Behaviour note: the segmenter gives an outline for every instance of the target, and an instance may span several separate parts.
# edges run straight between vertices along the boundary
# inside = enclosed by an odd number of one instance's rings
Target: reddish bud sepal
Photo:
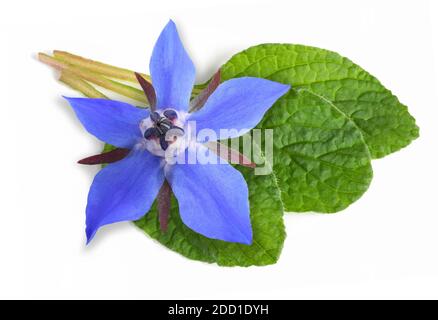
[[[196,111],[202,108],[211,94],[214,92],[219,85],[221,80],[221,73],[219,69],[214,75],[209,83],[206,88],[201,91],[190,103],[190,110],[188,111],[192,112]]]
[[[159,218],[160,228],[162,232],[166,232],[168,228],[168,223],[170,214],[171,200],[171,195],[172,191],[170,186],[168,182],[166,181],[165,180],[158,194],[157,199],[157,206]]]
[[[112,163],[121,160],[126,157],[129,153],[130,151],[129,149],[121,148],[116,148],[114,150],[100,154],[91,156],[80,160],[78,162],[79,164],[90,165],[103,164]]]

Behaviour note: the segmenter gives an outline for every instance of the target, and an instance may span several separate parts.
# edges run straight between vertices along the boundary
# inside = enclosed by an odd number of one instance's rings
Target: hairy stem
[[[67,64],[47,54],[43,53],[39,52],[41,53],[38,53],[38,60],[56,69],[61,70],[67,67]]]
[[[80,92],[87,97],[92,98],[107,98],[105,95],[96,89],[91,85],[85,81],[78,77],[74,75],[74,74],[67,70],[62,70],[61,73],[59,80],[67,85],[73,89]]]
[[[102,87],[146,104],[147,100],[141,90],[112,80],[107,78],[112,78],[131,82],[137,84],[138,82],[134,72],[130,70],[113,66],[107,64],[82,57],[65,51],[54,50],[54,57],[43,53],[39,53],[38,57],[40,61],[54,68],[62,71],[67,69],[79,79],[93,83]],[[205,89],[206,85],[195,85],[192,91],[192,97],[195,97]],[[141,73],[143,78],[150,82],[151,80],[149,75]]]
[[[94,73],[86,69],[76,66],[69,64],[65,61],[61,61],[56,58],[43,53],[39,53],[38,57],[40,61],[49,65],[61,71],[65,71],[66,70],[73,75],[82,80],[85,80],[101,87],[115,92],[142,103],[147,104],[147,100],[142,90],[123,84],[107,78],[99,74]]]
[[[86,80],[99,86],[137,101],[147,104],[147,100],[142,90],[123,84],[89,72],[78,68],[68,68],[67,70],[84,80]]]
[[[80,67],[88,70],[105,76],[111,78],[137,83],[137,80],[134,74],[134,71],[127,69],[117,67],[97,61],[89,59],[67,52],[58,50],[54,50],[53,53],[55,58],[72,65]],[[145,74],[141,74],[146,80],[150,82],[150,76]]]

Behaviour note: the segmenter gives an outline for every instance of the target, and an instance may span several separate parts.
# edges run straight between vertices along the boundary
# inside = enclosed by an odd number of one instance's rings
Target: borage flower
[[[117,222],[138,220],[149,211],[161,187],[169,185],[178,202],[181,219],[191,229],[207,237],[232,242],[251,244],[252,238],[247,185],[241,173],[220,159],[211,163],[173,161],[175,157],[197,159],[196,153],[209,153],[208,149],[196,137],[201,130],[207,129],[221,139],[234,138],[251,130],[262,118],[265,112],[283,95],[289,90],[289,86],[259,78],[245,77],[225,81],[208,97],[200,110],[189,114],[189,102],[195,79],[195,68],[182,44],[174,23],[169,21],[155,44],[150,62],[150,69],[153,86],[143,79],[139,79],[151,105],[150,111],[121,102],[104,99],[78,98],[67,98],[78,118],[88,131],[102,141],[120,148],[130,149],[129,154],[121,160],[108,165],[96,175],[89,192],[86,213],[86,226],[87,244],[101,226]],[[190,130],[196,130],[193,139]]]

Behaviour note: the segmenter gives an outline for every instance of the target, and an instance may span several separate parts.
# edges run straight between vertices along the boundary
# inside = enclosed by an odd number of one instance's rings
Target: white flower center
[[[178,112],[172,109],[167,109],[163,110],[151,112],[148,118],[142,120],[140,124],[140,129],[144,139],[142,143],[145,149],[156,156],[163,157],[168,163],[186,150],[190,143],[190,138],[191,134],[188,134],[190,130],[186,121],[188,113],[182,112]]]

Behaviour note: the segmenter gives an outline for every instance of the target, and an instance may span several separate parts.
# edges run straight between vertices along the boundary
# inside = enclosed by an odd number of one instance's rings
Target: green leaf
[[[311,211],[330,213],[340,211],[358,199],[367,189],[372,178],[371,158],[379,158],[405,147],[418,136],[418,127],[404,105],[374,77],[352,62],[336,53],[317,48],[290,44],[262,44],[248,49],[232,57],[221,69],[223,80],[245,76],[259,77],[293,85],[293,89],[278,101],[267,113],[257,128],[266,129],[274,129],[274,148],[273,167],[277,177],[286,211],[304,212]]]
[[[273,175],[261,176],[253,175],[253,170],[248,168],[239,168],[248,183],[252,226],[253,230],[253,242],[252,246],[209,239],[187,228],[181,221],[176,200],[173,198],[171,214],[167,233],[160,232],[156,206],[143,218],[135,224],[152,237],[171,249],[191,259],[214,263],[223,266],[236,266],[267,265],[275,263],[279,258],[285,237],[285,232],[283,222],[283,210],[279,194]]]
[[[248,49],[232,57],[221,69],[223,80],[245,76],[260,77],[292,85],[295,89],[306,88],[328,100],[346,115],[353,120],[362,133],[373,158],[379,158],[396,151],[406,146],[419,135],[419,130],[415,123],[415,119],[408,113],[407,107],[400,103],[397,98],[374,77],[354,63],[334,52],[308,46],[287,44],[262,44]]]
[[[172,250],[177,252],[190,259],[212,263],[216,263],[221,266],[262,266],[276,263],[280,255],[286,235],[283,222],[283,208],[276,180],[273,175],[254,175],[254,169],[238,166],[236,167],[243,175],[248,184],[251,220],[253,232],[253,242],[252,246],[209,239],[193,231],[184,225],[180,218],[176,199],[172,195],[172,205],[167,233],[163,233],[160,229],[157,210],[155,203],[148,214],[134,224],[150,236]],[[104,152],[111,151],[114,147],[105,144]]]
[[[280,100],[268,113],[258,127],[265,129],[273,129],[273,167],[281,192],[286,211],[302,212],[311,211],[328,213],[340,211],[355,201],[367,190],[372,178],[371,158],[362,134],[354,122],[337,109],[331,102],[305,89],[292,90]]]

